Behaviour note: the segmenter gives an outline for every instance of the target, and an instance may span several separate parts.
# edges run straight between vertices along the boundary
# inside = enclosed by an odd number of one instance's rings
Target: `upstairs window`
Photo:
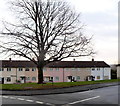
[[[47,68],[43,68],[43,71],[47,71]]]
[[[50,68],[50,71],[53,71],[53,68]]]
[[[69,68],[65,68],[65,71],[69,71]]]
[[[76,70],[74,69],[76,68],[71,68],[72,71]]]
[[[36,68],[32,68],[32,71],[36,71]]]
[[[76,71],[80,71],[80,68],[75,68]]]
[[[92,71],[96,70],[94,69],[96,68],[92,68]]]
[[[98,72],[100,69],[101,68],[97,68]]]
[[[4,68],[0,68],[0,71],[4,71]]]
[[[29,71],[29,68],[26,68],[25,71]]]
[[[11,68],[7,68],[7,71],[11,71]]]
[[[77,68],[77,71],[80,71],[80,68]]]
[[[23,71],[23,68],[20,68],[17,70],[22,71]]]
[[[59,68],[54,69],[57,71],[59,71]]]

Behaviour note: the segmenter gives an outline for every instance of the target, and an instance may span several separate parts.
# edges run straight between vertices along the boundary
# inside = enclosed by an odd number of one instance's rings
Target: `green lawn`
[[[50,83],[42,84],[32,83],[18,84],[0,84],[0,89],[13,90],[20,90],[35,89],[42,89],[57,88],[70,87],[75,86],[79,86],[91,84],[106,83],[111,82],[115,82],[120,81],[120,78],[119,80],[117,79],[113,79],[111,80],[94,81],[88,81],[74,82],[67,82],[53,83],[54,84]]]

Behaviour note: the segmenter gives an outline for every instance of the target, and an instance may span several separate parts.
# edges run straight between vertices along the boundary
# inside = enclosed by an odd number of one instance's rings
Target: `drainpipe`
[[[17,67],[16,69],[16,83],[17,81]]]
[[[103,81],[104,79],[104,67],[103,69]]]
[[[64,81],[64,67],[63,69],[63,83]]]

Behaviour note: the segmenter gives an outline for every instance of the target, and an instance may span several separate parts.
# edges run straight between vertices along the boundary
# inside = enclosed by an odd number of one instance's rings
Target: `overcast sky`
[[[94,58],[96,59],[94,60],[102,60],[108,63],[109,64],[114,64],[118,62],[118,4],[119,0],[66,0],[68,1],[73,5],[75,6],[76,11],[81,12],[81,21],[86,25],[85,29],[85,33],[88,35],[94,35],[93,38],[93,42],[95,51],[97,51],[97,53]],[[90,59],[89,57],[88,59]]]
[[[76,11],[81,13],[81,22],[85,24],[86,25],[84,28],[84,34],[91,36],[93,35],[93,39],[92,42],[94,46],[94,50],[98,52],[97,53],[94,58],[97,61],[104,61],[108,63],[109,64],[114,64],[118,62],[118,4],[119,0],[67,0],[75,10]],[[2,20],[13,21],[12,16],[13,15],[9,12],[8,11],[6,1],[8,0],[0,0],[0,20]],[[77,60],[91,60],[91,57],[86,58],[85,57],[76,59]],[[2,59],[4,59],[3,57]]]

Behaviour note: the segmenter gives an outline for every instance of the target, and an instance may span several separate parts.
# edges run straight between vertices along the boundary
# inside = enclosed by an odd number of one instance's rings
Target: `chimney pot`
[[[11,61],[11,58],[9,58],[9,61]]]
[[[93,57],[92,60],[93,61],[94,61]]]

